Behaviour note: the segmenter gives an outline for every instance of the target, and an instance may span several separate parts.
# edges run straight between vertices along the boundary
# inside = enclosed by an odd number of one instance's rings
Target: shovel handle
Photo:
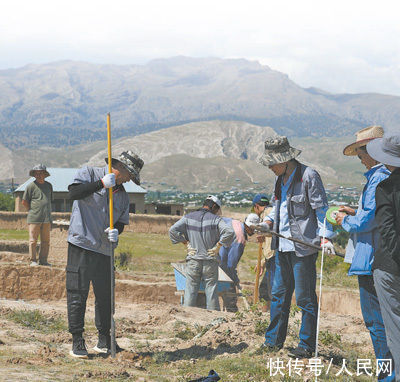
[[[259,282],[260,278],[261,262],[262,257],[263,243],[261,242],[259,242],[258,253],[257,264],[256,273],[256,277],[254,289],[254,298],[253,303],[257,303],[259,300]]]

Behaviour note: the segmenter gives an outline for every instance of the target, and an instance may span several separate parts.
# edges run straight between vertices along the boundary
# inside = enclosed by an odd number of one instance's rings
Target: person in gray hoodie
[[[219,216],[221,212],[221,202],[216,196],[210,195],[205,200],[201,209],[190,213],[184,216],[171,227],[169,231],[170,240],[173,244],[182,243],[187,246],[186,269],[186,283],[184,297],[184,305],[195,307],[201,280],[203,280],[205,284],[206,305],[207,309],[216,310],[220,310],[217,287],[218,281],[218,259],[219,249],[223,246],[229,247],[236,237],[233,228],[229,225]]]

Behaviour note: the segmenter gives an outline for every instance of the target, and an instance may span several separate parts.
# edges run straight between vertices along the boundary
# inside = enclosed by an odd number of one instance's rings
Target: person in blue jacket
[[[372,265],[374,261],[374,254],[379,242],[379,234],[375,219],[376,204],[375,199],[375,193],[377,185],[391,174],[386,167],[370,157],[366,150],[367,143],[374,139],[383,137],[383,128],[379,126],[371,126],[356,132],[357,140],[345,148],[343,153],[347,156],[357,156],[368,171],[364,174],[367,180],[362,193],[357,211],[345,206],[341,207],[336,218],[337,223],[346,231],[350,233],[350,238],[346,248],[345,262],[351,263],[348,275],[358,275],[360,295],[360,304],[365,324],[370,333],[376,359],[392,359],[387,343],[384,324],[372,274]],[[380,372],[377,380],[394,381],[394,373],[390,376]]]
[[[243,254],[248,236],[252,236],[254,232],[250,227],[251,225],[260,223],[260,215],[264,212],[265,208],[269,205],[269,201],[266,195],[262,194],[257,194],[253,199],[252,213],[248,215],[244,223],[230,218],[222,218],[227,224],[231,225],[235,232],[235,241],[229,246],[222,246],[219,252],[220,266],[224,271],[233,281],[233,285],[230,291],[233,295],[229,296],[223,297],[224,305],[227,311],[236,312],[238,309],[237,304],[236,289],[239,289],[240,281],[238,276],[237,267],[240,260]]]
[[[230,312],[234,312],[238,311],[236,294],[239,287],[240,282],[237,271],[237,266],[243,254],[247,239],[247,235],[246,228],[248,228],[245,224],[233,219],[222,217],[225,223],[233,227],[235,234],[235,241],[229,246],[222,246],[219,251],[220,268],[232,279],[233,283],[229,290],[229,295],[222,295],[224,309]]]

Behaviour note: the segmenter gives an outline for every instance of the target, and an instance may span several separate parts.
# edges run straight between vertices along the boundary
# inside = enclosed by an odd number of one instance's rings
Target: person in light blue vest
[[[356,133],[357,138],[355,142],[347,146],[342,153],[347,156],[357,156],[368,171],[364,174],[367,180],[362,193],[357,211],[345,206],[341,207],[336,219],[343,229],[351,234],[346,249],[345,262],[351,263],[348,275],[358,275],[360,295],[360,304],[365,324],[370,333],[376,359],[392,359],[391,354],[387,345],[386,334],[383,320],[371,269],[374,261],[374,254],[378,246],[380,237],[375,219],[375,212],[376,208],[375,193],[378,184],[389,177],[390,173],[388,169],[370,156],[366,150],[366,144],[376,138],[382,137],[384,133],[383,128],[379,126],[372,126],[361,130]],[[378,374],[378,380],[390,381],[394,380],[394,373],[390,376],[385,373]]]

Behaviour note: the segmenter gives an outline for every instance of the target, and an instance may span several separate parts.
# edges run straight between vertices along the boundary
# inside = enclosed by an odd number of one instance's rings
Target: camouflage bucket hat
[[[137,155],[132,152],[133,151],[128,150],[123,152],[116,158],[112,158],[112,163],[118,162],[122,164],[129,172],[131,175],[131,179],[135,184],[140,185],[140,171],[144,165],[144,161]],[[108,164],[108,158],[105,158],[106,163]]]
[[[29,176],[34,177],[36,171],[44,171],[46,176],[46,177],[50,176],[49,172],[47,170],[46,166],[42,164],[36,164],[29,172]]]
[[[276,164],[287,162],[297,157],[302,151],[290,146],[287,137],[283,136],[276,137],[268,138],[265,142],[265,149],[264,154],[260,157],[259,162],[265,166],[270,166]]]

